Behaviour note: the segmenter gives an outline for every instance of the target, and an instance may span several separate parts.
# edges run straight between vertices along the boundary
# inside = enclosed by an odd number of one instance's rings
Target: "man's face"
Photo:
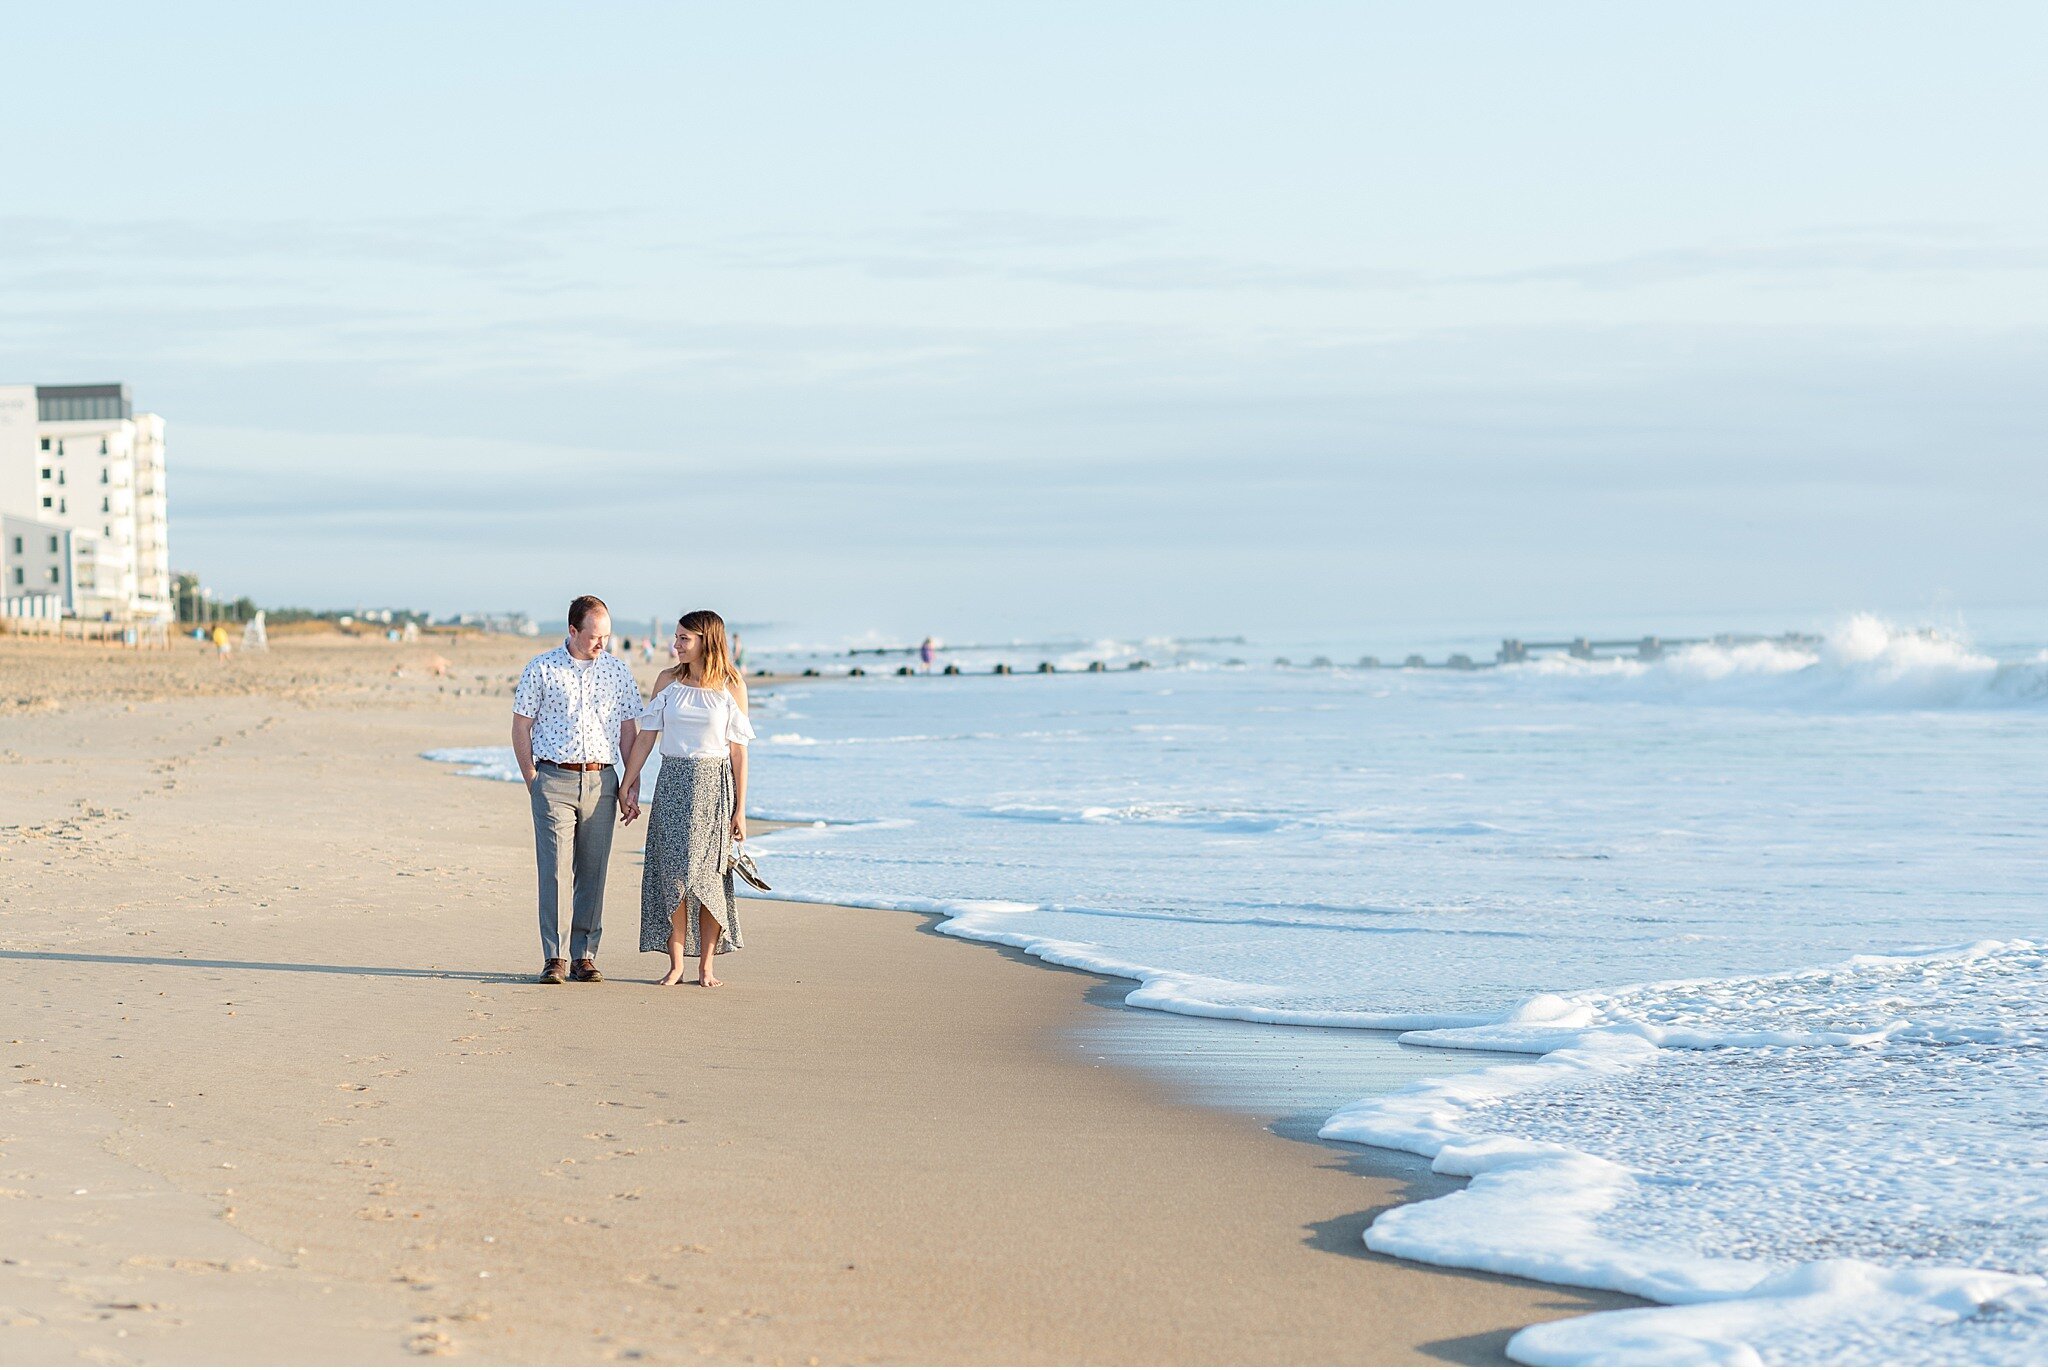
[[[605,649],[611,635],[611,624],[606,610],[598,609],[585,614],[581,627],[571,629],[569,637],[571,653],[581,659],[590,659]]]

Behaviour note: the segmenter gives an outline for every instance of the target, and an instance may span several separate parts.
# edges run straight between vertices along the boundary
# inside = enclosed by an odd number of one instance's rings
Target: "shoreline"
[[[631,945],[638,862],[614,849],[605,986],[533,987],[530,836],[523,807],[417,759],[427,749],[499,731],[523,642],[456,659],[447,677],[424,676],[375,644],[303,652],[281,641],[247,673],[195,656],[148,681],[0,641],[0,698],[65,694],[59,707],[0,715],[0,848],[18,878],[0,899],[12,1003],[5,1198],[17,1263],[0,1269],[13,1360],[391,1362],[425,1354],[480,1361],[1189,1362],[1493,1361],[1520,1326],[1634,1301],[1372,1256],[1359,1237],[1374,1212],[1452,1183],[1424,1173],[1359,1173],[1363,1163],[1188,1101],[1157,1080],[1074,1049],[1104,977],[1083,989],[1015,950],[992,955],[932,930],[934,918],[762,899],[725,991],[652,992]]]

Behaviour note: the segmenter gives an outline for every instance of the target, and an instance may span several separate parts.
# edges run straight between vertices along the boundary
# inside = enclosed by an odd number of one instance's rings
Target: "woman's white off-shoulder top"
[[[640,732],[658,731],[661,736],[659,751],[663,757],[725,757],[731,743],[745,744],[756,737],[748,718],[727,692],[677,682],[658,692],[634,721]]]

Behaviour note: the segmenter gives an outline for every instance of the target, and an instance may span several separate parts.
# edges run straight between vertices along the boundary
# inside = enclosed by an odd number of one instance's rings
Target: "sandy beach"
[[[767,901],[748,906],[748,950],[721,963],[728,989],[654,988],[665,958],[636,953],[639,828],[615,847],[600,985],[538,986],[530,825],[520,792],[420,760],[428,748],[494,744],[506,737],[512,677],[537,643],[486,638],[438,645],[279,637],[270,652],[221,664],[188,643],[155,654],[0,638],[0,970],[7,982],[0,1130],[0,1351],[7,1362],[395,1362],[429,1354],[459,1361],[1493,1363],[1520,1326],[1628,1301],[1373,1257],[1358,1238],[1376,1211],[1449,1184],[1367,1153],[1285,1138],[1256,1118],[1199,1107],[1072,1046],[1096,979],[939,935],[918,916]]]

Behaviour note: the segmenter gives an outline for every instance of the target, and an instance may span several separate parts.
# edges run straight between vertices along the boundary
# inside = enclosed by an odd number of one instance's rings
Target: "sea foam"
[[[1473,1183],[1457,1193],[1384,1214],[1365,1235],[1370,1248],[1405,1258],[1619,1290],[1687,1308],[1599,1316],[1524,1332],[1510,1352],[1535,1364],[1841,1362],[1900,1360],[1884,1341],[1902,1322],[1913,1325],[1914,1356],[1944,1363],[2038,1361],[2048,1354],[2048,1308],[2038,1296],[2048,1269],[2048,1151],[2040,1142],[2041,1049],[2048,1044],[2048,946],[2016,940],[1853,961],[1779,976],[1686,981],[1579,996],[1543,996],[1502,1024],[1408,1034],[1404,1042],[1549,1052],[1529,1065],[1494,1066],[1355,1104],[1327,1121],[1323,1136],[1413,1151]]]

